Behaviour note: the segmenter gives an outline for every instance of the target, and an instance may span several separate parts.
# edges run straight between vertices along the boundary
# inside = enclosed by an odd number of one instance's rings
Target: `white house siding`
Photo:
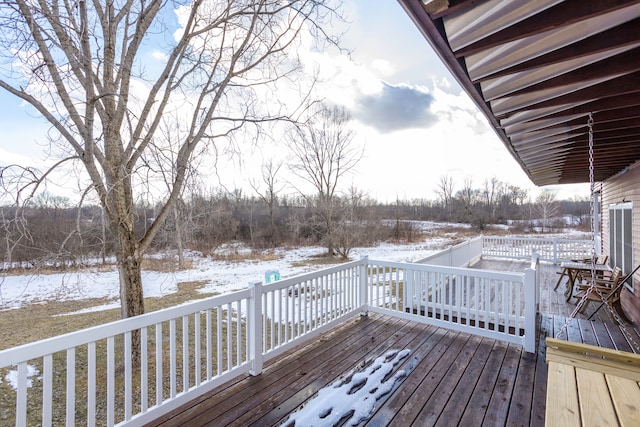
[[[602,202],[601,206],[602,232],[602,247],[603,253],[609,255],[609,206],[623,201],[632,203],[632,230],[633,258],[634,268],[640,261],[640,162],[636,162],[628,168],[627,172],[621,173],[602,183]],[[625,289],[622,294],[621,299],[623,308],[628,317],[635,323],[640,323],[640,272],[637,272],[634,276],[635,285],[633,294],[629,289]]]

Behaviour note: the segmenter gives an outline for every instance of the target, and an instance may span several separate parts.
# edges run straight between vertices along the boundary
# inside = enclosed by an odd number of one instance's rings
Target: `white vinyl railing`
[[[253,283],[245,290],[143,315],[17,347],[0,351],[0,378],[16,377],[16,383],[0,382],[0,405],[4,422],[13,425],[142,425],[233,378],[246,374],[259,375],[265,361],[276,357],[294,346],[312,339],[350,316],[371,310],[521,344],[530,352],[535,350],[535,325],[537,294],[537,258],[524,273],[503,273],[454,267],[374,261],[363,259],[269,284]],[[459,253],[475,258],[479,242],[455,249],[457,264]]]
[[[263,361],[275,357],[303,340],[311,339],[332,327],[364,306],[361,276],[366,260],[360,260],[331,268],[266,285],[255,283],[245,290],[147,314],[9,349],[0,351],[0,378],[16,376],[15,391],[6,384],[0,384],[0,406],[3,412],[15,408],[14,417],[3,418],[7,423],[18,426],[35,425],[142,425],[239,375],[260,373]],[[139,352],[133,351],[139,341]]]
[[[557,264],[564,261],[579,260],[592,256],[592,247],[593,243],[589,240],[576,240],[568,239],[546,238],[501,237],[495,236],[482,236],[482,255],[502,258],[523,259],[531,259],[534,253],[537,253],[541,261],[549,261]]]
[[[483,236],[478,237],[445,249],[415,262],[419,264],[424,264],[454,267],[468,267],[480,259],[483,254]]]
[[[261,311],[254,314],[262,318],[261,331],[254,336],[262,335],[261,346],[265,360],[273,358],[286,351],[298,343],[299,339],[316,336],[333,325],[340,322],[364,305],[360,283],[360,279],[366,259],[363,259],[300,276],[282,280],[264,286],[257,282],[253,286],[260,289],[256,294],[261,295],[262,307]]]
[[[374,311],[398,316],[523,345],[526,351],[535,352],[535,321],[538,297],[538,260],[535,256],[531,266],[522,273],[511,273],[421,264],[409,264],[369,260],[368,265],[368,309]]]

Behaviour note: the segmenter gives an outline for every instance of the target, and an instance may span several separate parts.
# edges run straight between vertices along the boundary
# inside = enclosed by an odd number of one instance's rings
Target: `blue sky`
[[[363,145],[365,154],[354,175],[345,179],[345,187],[353,184],[379,200],[387,200],[436,197],[434,191],[440,176],[451,175],[458,186],[471,177],[475,187],[480,187],[483,180],[493,177],[528,189],[535,195],[538,191],[487,124],[485,119],[453,79],[414,25],[395,1],[346,0],[345,13],[350,22],[343,40],[344,46],[352,52],[350,60],[336,52],[315,53],[314,60],[321,64],[321,71],[330,83],[322,88],[328,100],[349,109],[356,120],[357,142]],[[32,112],[22,107],[18,99],[0,89],[0,160],[3,164],[18,162],[38,165],[45,156],[43,149],[48,126]],[[219,183],[230,189],[236,187],[248,188],[246,177],[259,168],[263,155],[257,151],[246,155],[241,164],[223,159],[219,162]],[[588,196],[588,185],[558,187],[561,197],[570,197],[574,194]]]

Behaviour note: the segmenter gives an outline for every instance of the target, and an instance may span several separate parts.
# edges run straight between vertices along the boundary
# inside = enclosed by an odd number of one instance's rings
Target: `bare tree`
[[[249,182],[251,186],[263,202],[268,206],[270,223],[270,236],[271,246],[275,248],[276,242],[276,230],[274,210],[277,202],[277,195],[285,186],[278,181],[278,175],[283,164],[281,161],[274,163],[274,159],[269,159],[263,163],[261,168],[262,176],[262,181],[264,185],[264,189],[261,189],[261,185],[253,181]]]
[[[168,2],[160,0],[63,2],[47,0],[0,1],[0,87],[29,104],[53,126],[52,137],[59,164],[82,164],[88,186],[95,190],[115,239],[117,264],[120,273],[122,316],[127,317],[144,313],[144,305],[140,266],[142,257],[180,196],[190,161],[201,149],[214,148],[223,141],[233,141],[233,135],[246,124],[284,118],[283,105],[273,101],[277,82],[284,77],[289,79],[301,69],[296,50],[300,34],[307,31],[318,38],[327,36],[320,25],[336,15],[328,1],[204,0]],[[144,163],[149,151],[170,149],[157,132],[162,118],[170,113],[178,117],[181,125],[180,140],[175,152],[171,190],[167,193],[156,189],[162,208],[140,238],[135,235],[134,203],[137,192],[149,189],[137,186],[142,182],[154,182],[157,172]],[[35,179],[23,189],[32,192],[52,171],[28,171]],[[167,43],[157,55],[162,61],[147,67],[151,54],[148,46],[157,46]],[[163,34],[176,34],[172,40]],[[276,113],[267,110],[270,104]]]
[[[367,195],[352,184],[347,193],[341,200],[341,207],[343,214],[341,219],[336,226],[335,235],[335,252],[344,259],[348,259],[350,253],[356,245],[371,243],[367,235],[367,223],[366,212],[372,209],[366,209],[367,199]]]
[[[496,177],[492,177],[491,179],[484,179],[482,193],[487,212],[491,218],[495,217],[495,211],[498,198],[499,189],[500,183]]]
[[[442,201],[447,214],[450,214],[451,204],[453,198],[454,190],[454,183],[453,178],[449,175],[444,175],[440,177],[440,178],[436,188],[436,192]]]
[[[542,228],[542,232],[548,231],[550,227],[552,218],[558,215],[559,209],[559,205],[557,199],[557,192],[545,189],[536,197],[536,201],[534,206],[534,210],[541,222]]]
[[[351,117],[345,109],[340,107],[329,107],[323,105],[315,115],[303,126],[296,126],[292,132],[288,135],[287,144],[293,155],[295,161],[290,164],[291,171],[299,177],[311,184],[316,191],[317,199],[316,207],[318,214],[322,217],[326,230],[326,243],[328,255],[334,255],[333,226],[334,209],[337,186],[343,176],[353,170],[362,157],[363,151],[354,144],[354,132],[350,126]]]

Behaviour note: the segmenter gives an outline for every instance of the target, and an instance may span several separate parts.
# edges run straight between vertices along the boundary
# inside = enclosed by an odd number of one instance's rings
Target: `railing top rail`
[[[10,366],[28,360],[83,345],[113,336],[187,315],[251,297],[251,290],[247,289],[229,294],[212,297],[186,304],[104,324],[74,332],[7,349],[0,351],[0,367]]]
[[[265,284],[263,288],[265,292],[284,288],[305,281],[313,279],[317,277],[324,276],[349,269],[350,268],[360,266],[366,264],[367,260],[365,259],[361,259],[344,263],[331,267],[309,273],[302,274],[288,278],[279,280],[268,284]]]
[[[523,278],[523,273],[507,272],[501,272],[489,270],[464,268],[460,267],[453,267],[411,263],[411,264],[397,262],[376,260],[369,260],[369,264],[376,266],[384,266],[392,268],[408,269],[429,272],[446,273],[462,275],[472,275],[478,277],[483,277],[502,280],[508,280],[518,282],[522,282]]]
[[[515,241],[545,242],[551,243],[555,242],[562,243],[589,243],[592,241],[585,239],[568,239],[564,238],[544,237],[528,237],[506,236],[483,236],[483,240],[492,240]]]

